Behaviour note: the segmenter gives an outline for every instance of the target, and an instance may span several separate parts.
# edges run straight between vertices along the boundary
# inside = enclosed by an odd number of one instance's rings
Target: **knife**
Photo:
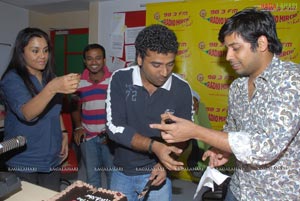
[[[148,192],[149,191],[152,184],[153,180],[156,179],[157,175],[153,178],[155,179],[150,180],[147,182],[143,189],[141,193],[138,194],[138,199],[140,199],[144,197]]]

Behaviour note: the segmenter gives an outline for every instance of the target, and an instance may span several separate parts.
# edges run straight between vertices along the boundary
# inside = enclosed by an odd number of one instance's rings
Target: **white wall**
[[[99,34],[93,42],[97,42],[101,44],[105,47],[109,47],[110,35],[113,13],[120,12],[144,10],[146,9],[145,4],[150,3],[184,1],[182,0],[125,0],[112,0],[110,1],[106,1],[98,2],[98,16],[94,13],[89,16],[88,11],[76,12],[57,14],[59,20],[53,17],[54,15],[48,16],[29,11],[29,10],[16,7],[0,2],[0,27],[2,27],[0,33],[0,43],[4,43],[13,44],[17,34],[21,29],[30,26],[34,26],[42,28],[44,31],[48,31],[49,27],[54,28],[75,28],[92,26],[87,17],[98,17],[98,24],[96,33]],[[8,63],[12,47],[0,45],[0,77],[8,64]],[[74,22],[74,24],[64,19],[68,19],[71,18]],[[79,27],[78,23],[78,17],[82,21]],[[76,20],[74,20],[74,15],[76,15]],[[89,27],[89,29],[93,29],[95,27]]]
[[[4,43],[11,44],[11,46],[1,45],[0,46],[0,76],[1,76],[6,68],[10,58],[11,52],[12,47],[13,49],[14,42],[18,32],[22,29],[28,26],[29,22],[28,17],[28,10],[12,6],[8,4],[1,2],[0,3],[0,25],[1,29],[0,34],[0,43]]]
[[[182,0],[130,0],[124,1],[126,0],[115,0],[113,1],[106,1],[98,2],[99,4],[99,24],[98,28],[99,38],[98,44],[99,43],[102,45],[108,50],[110,39],[110,32],[112,29],[112,23],[111,19],[113,18],[113,13],[118,12],[137,11],[142,10],[146,10],[145,4],[149,3],[168,2],[173,2],[184,1]]]
[[[31,11],[29,13],[29,26],[33,27],[37,27],[43,30],[49,34],[51,29],[67,29],[84,28],[88,28],[89,24],[89,11],[87,10],[85,11],[80,11],[68,12],[49,14],[42,14],[37,12]]]

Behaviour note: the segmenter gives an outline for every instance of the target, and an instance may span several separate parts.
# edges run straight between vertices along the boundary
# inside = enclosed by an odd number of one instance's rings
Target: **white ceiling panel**
[[[2,2],[19,7],[35,11],[41,13],[46,14],[50,14],[64,12],[87,10],[89,9],[89,3],[93,1],[110,1],[108,0],[0,0],[0,2]]]

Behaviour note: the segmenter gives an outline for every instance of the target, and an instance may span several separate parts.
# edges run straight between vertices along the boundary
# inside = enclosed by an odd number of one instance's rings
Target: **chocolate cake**
[[[127,199],[125,195],[120,192],[119,192],[108,190],[101,188],[97,189],[90,185],[81,181],[76,181],[61,192],[57,194],[53,197],[47,200],[50,201],[127,201]]]

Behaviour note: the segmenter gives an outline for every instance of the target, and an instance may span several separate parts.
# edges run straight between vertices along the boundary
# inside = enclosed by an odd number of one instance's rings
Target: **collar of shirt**
[[[258,76],[256,80],[258,80],[258,78],[262,79],[268,82],[269,82],[272,76],[272,72],[275,66],[276,68],[280,63],[280,62],[279,58],[274,55],[272,60],[266,69]]]
[[[140,73],[140,68],[139,66],[135,66],[131,68],[133,68],[132,76],[133,80],[133,85],[142,86],[143,86],[143,85]],[[171,87],[172,81],[172,77],[173,73],[164,84],[159,88],[161,88],[165,89],[169,91]]]
[[[280,63],[280,62],[279,58],[274,55],[272,60],[271,62],[265,70],[256,78],[254,82],[256,86],[259,85],[261,84],[259,83],[269,83],[272,78],[272,73],[274,69],[274,67],[278,66]],[[241,82],[238,83],[238,87],[242,90],[243,90],[247,89],[245,88],[248,83],[248,81],[249,77],[244,77],[240,78]]]
[[[110,75],[111,73],[109,71],[107,66],[103,66],[104,74],[103,78],[101,80],[103,80],[111,76]],[[88,80],[89,80],[89,70],[86,68],[85,68],[81,76],[81,79]],[[98,82],[100,83],[102,81]]]

